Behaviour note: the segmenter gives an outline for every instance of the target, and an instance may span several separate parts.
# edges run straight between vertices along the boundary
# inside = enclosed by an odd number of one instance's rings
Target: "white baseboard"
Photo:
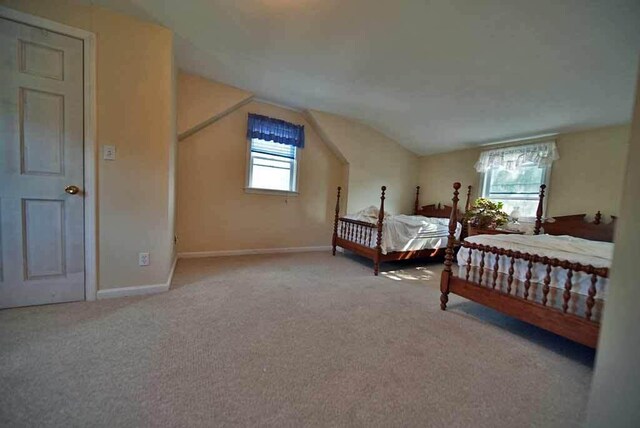
[[[277,254],[288,253],[314,252],[323,251],[330,251],[332,247],[330,246],[317,246],[315,247],[302,247],[280,248],[253,249],[239,250],[210,251],[200,252],[186,252],[178,253],[178,258],[194,258],[217,257],[229,256],[252,255]]]
[[[137,286],[116,288],[110,289],[98,290],[97,295],[97,299],[117,298],[122,297],[152,294],[168,291],[169,287],[167,284],[154,284],[150,285],[143,285]]]
[[[123,287],[100,290],[97,291],[97,299],[103,299],[145,295],[159,293],[168,291],[170,287],[174,274],[178,258],[176,257],[173,262],[168,277],[167,282],[159,284],[143,285],[127,287]]]

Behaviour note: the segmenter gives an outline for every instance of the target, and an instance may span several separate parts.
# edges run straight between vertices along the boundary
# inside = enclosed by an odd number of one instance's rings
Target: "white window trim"
[[[295,185],[295,191],[289,191],[273,189],[267,189],[252,187],[250,186],[251,180],[251,139],[247,138],[247,143],[246,158],[245,163],[246,167],[244,192],[250,194],[258,194],[276,196],[289,196],[294,197],[299,195],[299,178],[300,164],[302,156],[301,155],[302,151],[296,147],[295,161],[294,165]]]
[[[540,183],[546,185],[545,193],[545,197],[543,201],[543,209],[542,218],[544,219],[546,215],[547,211],[547,205],[549,198],[552,166],[547,166],[549,167],[545,167],[544,179],[544,183]],[[480,197],[486,198],[488,193],[487,190],[488,182],[487,178],[489,174],[486,172],[481,172],[480,175]],[[536,217],[535,216],[531,217],[521,217],[518,221],[524,222],[535,221]],[[539,193],[537,199],[535,200],[539,200]],[[510,199],[508,198],[502,198],[505,199]]]

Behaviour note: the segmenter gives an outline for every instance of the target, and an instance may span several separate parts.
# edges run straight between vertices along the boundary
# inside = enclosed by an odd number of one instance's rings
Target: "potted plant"
[[[503,202],[495,202],[486,198],[478,198],[464,215],[464,220],[468,222],[469,226],[478,229],[494,229],[505,224],[509,221],[509,215],[503,211]]]

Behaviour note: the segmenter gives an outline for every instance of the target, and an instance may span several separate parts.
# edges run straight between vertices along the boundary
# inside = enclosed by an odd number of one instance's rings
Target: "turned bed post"
[[[334,228],[333,232],[332,243],[332,253],[334,257],[336,253],[336,247],[338,228],[339,218],[339,214],[340,204],[339,206],[340,198],[341,188],[339,185],[337,188],[337,196],[335,210]]]
[[[593,224],[599,225],[600,223],[601,225],[602,215],[600,211],[597,211],[597,212],[594,219]]]
[[[539,201],[536,213],[536,218],[534,230],[534,235],[539,235],[541,230],[542,225],[543,205],[545,194],[546,185],[544,184],[540,185]]]
[[[382,239],[382,232],[384,217],[384,206],[386,186],[381,186],[381,194],[380,201],[381,199],[377,224],[376,253],[374,257],[374,275],[378,275],[379,271],[380,259],[382,251],[381,247]]]
[[[441,295],[440,299],[441,303],[441,309],[445,311],[448,300],[449,288],[449,284],[452,274],[452,270],[455,241],[455,233],[457,226],[457,215],[459,190],[461,186],[460,182],[456,182],[452,185],[454,189],[452,201],[453,202],[449,224],[449,233],[447,242],[447,246],[445,254],[445,267],[442,273],[441,280]]]
[[[420,207],[419,206],[419,200],[420,186],[416,186],[416,195],[414,205],[414,215],[417,215],[418,212]]]
[[[465,212],[465,213],[469,211],[471,206],[470,203],[470,198],[472,186],[470,185],[469,184],[466,197]]]

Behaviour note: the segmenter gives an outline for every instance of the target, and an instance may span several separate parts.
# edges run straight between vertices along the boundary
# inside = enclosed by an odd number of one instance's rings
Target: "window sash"
[[[275,156],[284,157],[291,159],[295,159],[296,151],[296,147],[289,145],[277,143],[271,141],[267,141],[255,139],[252,139],[250,145],[251,143],[251,151],[255,153],[262,153],[262,154]]]
[[[511,193],[491,192],[491,180],[495,170],[489,170],[486,172],[481,174],[481,196],[493,200],[498,200],[511,201],[515,202],[520,201],[526,202],[539,200],[539,185],[545,184],[549,186],[551,167],[542,167],[541,180],[538,186],[538,191],[534,192],[513,192]],[[543,202],[543,218],[546,212],[546,207],[548,198],[545,198]],[[527,216],[523,215],[520,219],[535,218],[535,213]]]
[[[291,146],[281,145],[293,149],[291,152],[292,157],[264,153],[261,151],[252,150],[256,146],[253,142],[261,140],[252,140],[249,145],[248,173],[247,182],[247,188],[254,189],[272,190],[290,192],[297,192],[297,151],[295,147]],[[288,188],[277,187],[265,185],[260,185],[254,182],[254,169],[256,166],[262,168],[269,168],[275,170],[289,170],[289,175]]]

